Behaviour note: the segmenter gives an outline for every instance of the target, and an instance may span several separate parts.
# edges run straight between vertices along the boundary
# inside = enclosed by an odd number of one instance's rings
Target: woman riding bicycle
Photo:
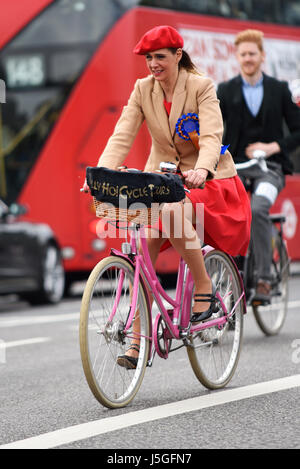
[[[183,49],[184,40],[172,26],[158,26],[147,32],[136,45],[134,53],[145,56],[150,75],[136,81],[134,89],[100,158],[97,165],[115,170],[123,163],[132,145],[142,123],[145,119],[152,139],[152,147],[144,171],[155,172],[163,161],[169,161],[177,165],[177,172],[183,176],[186,186],[189,190],[184,201],[176,203],[165,204],[162,211],[162,219],[166,213],[171,221],[167,231],[167,241],[161,222],[159,227],[148,227],[147,232],[147,241],[152,262],[155,263],[160,251],[172,245],[187,264],[193,277],[195,285],[192,321],[196,322],[208,319],[213,313],[214,297],[212,283],[206,271],[199,238],[195,229],[195,216],[197,203],[204,204],[204,242],[235,256],[245,254],[249,243],[251,214],[248,198],[244,188],[237,175],[231,155],[228,150],[220,156],[223,127],[222,118],[213,82],[197,71],[189,56]],[[175,126],[179,117],[188,113],[198,114],[200,133],[196,147],[191,141],[182,140],[175,132]],[[134,366],[138,352],[138,341],[134,342],[124,357]],[[193,210],[184,210],[184,203],[192,204]],[[181,237],[176,237],[176,232],[182,233]],[[193,241],[193,248],[186,246]],[[118,363],[126,367],[126,361]],[[205,182],[205,188],[200,188]]]

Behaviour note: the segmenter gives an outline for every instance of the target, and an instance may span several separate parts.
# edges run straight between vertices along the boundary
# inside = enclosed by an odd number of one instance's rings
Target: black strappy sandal
[[[138,361],[138,357],[132,357],[128,355],[124,354],[125,355],[118,356],[117,360],[117,364],[120,366],[124,367],[127,369],[136,369]],[[132,344],[127,351],[131,349],[136,351],[138,352],[140,351],[140,347],[139,344]]]
[[[210,302],[210,306],[209,307],[206,311],[197,313],[193,313],[193,314],[190,320],[192,324],[193,323],[207,320],[211,317],[215,310],[215,302],[217,298],[216,298],[215,294],[211,293],[213,294],[195,294],[194,297],[194,301],[197,302]]]

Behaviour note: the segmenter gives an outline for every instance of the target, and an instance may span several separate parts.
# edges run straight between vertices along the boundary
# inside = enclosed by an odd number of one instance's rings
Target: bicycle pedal
[[[209,318],[197,321],[192,321],[189,323],[193,326],[194,325],[204,324],[208,322],[213,321],[211,320],[213,319],[211,315]]]
[[[253,301],[252,302],[252,306],[267,306],[271,304],[271,301],[269,300],[255,300]]]
[[[252,306],[260,306],[262,304],[261,301],[253,301],[251,302]]]

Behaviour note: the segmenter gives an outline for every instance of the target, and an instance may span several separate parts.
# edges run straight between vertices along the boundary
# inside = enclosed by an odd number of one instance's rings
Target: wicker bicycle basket
[[[119,221],[141,225],[153,225],[157,223],[159,218],[159,212],[163,203],[182,201],[185,197],[185,193],[183,184],[181,180],[177,175],[156,173],[125,171],[127,172],[118,171],[103,167],[87,167],[86,174],[87,181],[94,199],[94,203],[96,211],[96,216],[102,218],[112,221]]]
[[[158,222],[161,205],[157,203],[152,203],[150,208],[144,206],[133,208],[124,208],[116,207],[112,204],[98,201],[94,196],[94,203],[97,217],[106,219],[112,221],[125,222],[130,223],[134,223],[140,225],[153,225]]]

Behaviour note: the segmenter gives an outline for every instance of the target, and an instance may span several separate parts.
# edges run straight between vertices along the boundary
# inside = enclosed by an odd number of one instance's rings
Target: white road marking
[[[288,304],[288,308],[292,309],[300,307],[300,300],[295,300],[293,301],[289,301]]]
[[[0,320],[0,327],[3,328],[16,327],[21,326],[41,324],[50,323],[62,322],[67,321],[79,320],[79,312],[74,313],[64,314],[57,314],[41,316],[30,316],[21,318],[19,317],[15,318],[3,319]]]
[[[232,402],[294,388],[300,386],[300,374],[288,377],[228,390],[213,392],[203,396],[172,403],[108,418],[69,427],[30,438],[6,444],[0,446],[0,449],[47,449],[52,448],[115,431],[135,425],[142,424],[185,413],[191,412]]]
[[[51,340],[51,338],[49,337],[35,337],[37,338],[32,338],[14,341],[7,342],[5,341],[1,341],[0,344],[0,348],[6,348],[4,349],[15,347],[34,344],[47,342]]]

